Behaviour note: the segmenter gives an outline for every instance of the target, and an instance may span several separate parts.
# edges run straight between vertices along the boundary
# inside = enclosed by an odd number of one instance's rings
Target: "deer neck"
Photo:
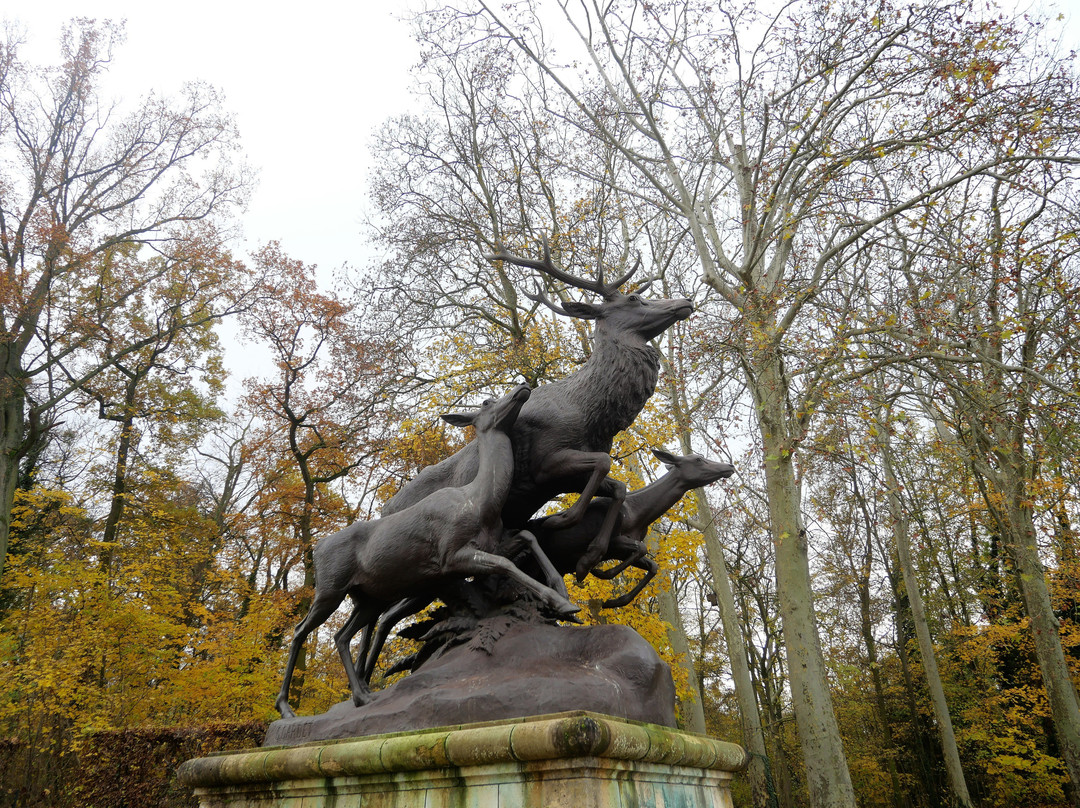
[[[483,504],[483,509],[486,515],[501,513],[513,478],[513,451],[510,435],[498,429],[477,435],[476,441],[479,460],[475,479],[465,487]]]
[[[585,365],[575,376],[572,396],[587,415],[590,425],[597,433],[611,437],[630,426],[655,390],[661,356],[656,349],[642,340],[625,335],[605,333],[602,326],[597,331],[593,352]]]
[[[628,493],[623,507],[630,512],[632,522],[636,524],[650,524],[660,517],[681,499],[688,489],[686,483],[672,470],[653,482],[638,490]]]

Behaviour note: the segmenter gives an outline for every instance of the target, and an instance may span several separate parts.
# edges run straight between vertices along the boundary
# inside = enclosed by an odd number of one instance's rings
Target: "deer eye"
[[[632,302],[641,302],[641,299],[642,300],[640,296],[636,294],[632,294],[628,296],[628,300]]]

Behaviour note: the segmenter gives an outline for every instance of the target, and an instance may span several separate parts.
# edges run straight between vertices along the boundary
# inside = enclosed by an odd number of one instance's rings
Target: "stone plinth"
[[[279,747],[229,753],[188,761],[179,768],[180,781],[194,788],[202,808],[343,808],[360,805],[366,808],[612,808],[616,806],[702,808],[732,808],[729,786],[731,776],[745,766],[746,757],[742,747],[697,735],[581,711],[546,716],[288,747]]]

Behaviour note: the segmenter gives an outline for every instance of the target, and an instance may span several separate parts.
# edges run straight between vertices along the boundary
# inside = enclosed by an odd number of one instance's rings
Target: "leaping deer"
[[[645,574],[629,591],[603,602],[604,609],[626,606],[645,588],[657,572],[657,564],[647,553],[645,539],[649,526],[676,504],[688,491],[731,476],[735,470],[732,464],[707,459],[697,453],[680,456],[654,449],[652,453],[668,467],[667,473],[645,487],[628,493],[619,508],[613,536],[601,561],[612,560],[621,562],[607,569],[591,569],[592,575],[606,579],[613,578],[630,565],[644,570]],[[528,530],[507,536],[497,551],[509,557],[519,555],[522,550],[531,551],[538,568],[536,572],[550,583],[559,576],[574,571],[606,516],[610,503],[606,498],[596,498],[589,505],[582,520],[577,525],[552,529],[550,519],[536,520],[528,524]],[[365,634],[356,663],[357,672],[366,681],[370,681],[380,652],[393,627],[403,619],[424,609],[432,599],[424,597],[399,602],[385,612],[379,620],[377,630]],[[534,542],[539,544],[539,552],[535,550]]]
[[[731,476],[736,469],[731,464],[707,459],[697,454],[678,456],[658,449],[652,453],[668,467],[667,473],[645,487],[628,493],[620,507],[612,538],[602,560],[619,560],[619,564],[606,569],[592,568],[593,576],[608,579],[613,578],[629,566],[636,566],[647,573],[630,591],[602,603],[605,608],[621,607],[631,602],[656,574],[657,566],[647,554],[645,539],[649,526],[676,504],[688,491]],[[561,575],[575,570],[606,515],[609,504],[600,497],[590,503],[582,520],[577,525],[553,529],[548,524],[549,520],[538,520],[529,524],[528,529],[536,538],[544,556]]]
[[[470,480],[464,485],[442,488],[415,504],[379,519],[356,523],[321,540],[314,549],[316,590],[312,605],[294,632],[284,678],[275,706],[285,718],[296,715],[287,701],[290,682],[300,650],[309,633],[324,623],[348,595],[353,601],[353,612],[334,640],[348,677],[354,704],[360,705],[370,700],[370,689],[357,674],[350,656],[349,643],[356,632],[372,624],[389,605],[434,591],[446,580],[500,572],[520,582],[560,615],[569,616],[579,609],[567,599],[564,585],[558,580],[562,592],[535,581],[504,557],[492,553],[503,539],[502,513],[513,473],[513,453],[509,431],[532,392],[524,383],[500,399],[486,401],[477,412],[444,416],[451,424],[475,426],[476,438],[471,442],[477,462]]]

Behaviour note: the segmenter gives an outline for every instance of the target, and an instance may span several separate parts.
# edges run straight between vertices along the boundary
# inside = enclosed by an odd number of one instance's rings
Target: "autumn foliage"
[[[173,101],[153,97],[115,128],[74,126],[101,117],[96,85],[122,29],[79,21],[65,31],[63,66],[38,74],[19,61],[17,41],[0,44],[0,450],[0,785],[5,803],[33,806],[190,804],[169,779],[180,758],[258,742],[273,708],[291,632],[313,597],[312,549],[321,537],[375,514],[403,483],[471,439],[438,418],[519,384],[549,385],[579,368],[593,344],[589,323],[554,314],[541,299],[565,305],[580,294],[488,254],[535,254],[546,237],[557,262],[580,273],[627,268],[641,255],[658,296],[694,298],[696,313],[664,334],[659,388],[633,426],[615,439],[613,473],[633,491],[662,474],[651,448],[734,459],[737,477],[687,495],[647,536],[660,573],[628,608],[600,607],[641,573],[566,582],[585,622],[631,624],[672,664],[683,726],[747,744],[754,762],[736,787],[736,804],[788,808],[850,791],[838,804],[894,808],[1071,806],[1079,799],[1069,702],[1080,682],[1080,430],[1080,253],[1076,164],[1080,134],[1074,61],[1052,47],[1053,22],[983,14],[969,5],[797,3],[769,22],[751,5],[718,16],[709,3],[582,3],[590,69],[509,35],[544,30],[543,4],[432,10],[414,19],[424,58],[415,75],[429,111],[387,122],[377,138],[369,234],[383,257],[335,279],[271,242],[240,258],[228,249],[232,209],[247,195],[247,174],[234,159],[235,131],[212,89],[198,84]],[[290,693],[301,714],[323,711],[349,694],[332,637],[344,613],[310,636]],[[805,711],[808,699],[842,753],[826,768]],[[373,680],[379,688],[414,646],[393,636]],[[745,32],[761,32],[761,49],[746,49]]]

